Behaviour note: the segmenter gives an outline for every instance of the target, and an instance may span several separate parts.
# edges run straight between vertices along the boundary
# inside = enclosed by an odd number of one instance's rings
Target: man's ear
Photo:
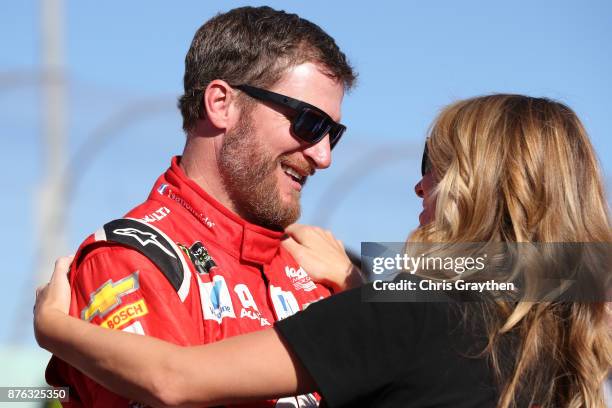
[[[205,117],[209,120],[211,125],[219,129],[227,129],[233,126],[235,120],[236,112],[235,95],[230,85],[223,80],[215,79],[208,84],[203,95],[203,106],[205,110]]]

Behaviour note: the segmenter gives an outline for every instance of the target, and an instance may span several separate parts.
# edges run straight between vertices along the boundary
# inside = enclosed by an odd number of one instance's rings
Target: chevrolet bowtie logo
[[[81,315],[82,320],[90,321],[97,316],[103,317],[116,307],[122,303],[121,297],[134,292],[139,288],[138,270],[127,277],[120,280],[115,283],[110,279],[94,292],[90,294],[90,300],[88,305],[82,310]]]

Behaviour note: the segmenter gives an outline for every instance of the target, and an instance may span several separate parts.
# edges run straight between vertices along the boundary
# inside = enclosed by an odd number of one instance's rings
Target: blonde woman
[[[347,291],[317,303],[297,315],[278,322],[274,328],[205,346],[183,348],[151,338],[100,328],[68,316],[69,294],[66,273],[70,258],[59,259],[52,280],[38,295],[35,316],[35,326],[38,343],[115,392],[152,406],[194,406],[227,404],[319,390],[326,406],[411,407],[439,406],[456,407],[480,406],[603,407],[603,381],[612,363],[612,351],[605,302],[549,302],[485,303],[470,307],[449,303],[362,303],[360,289]],[[422,179],[415,188],[424,203],[420,227],[410,235],[409,242],[581,242],[612,243],[611,224],[597,160],[582,124],[569,108],[552,100],[515,95],[492,95],[460,101],[445,108],[434,123],[427,142]],[[350,267],[341,246],[328,233],[298,228],[297,241],[287,243],[299,261],[307,262],[312,274],[340,276]],[[304,252],[330,254],[313,260],[304,258]]]

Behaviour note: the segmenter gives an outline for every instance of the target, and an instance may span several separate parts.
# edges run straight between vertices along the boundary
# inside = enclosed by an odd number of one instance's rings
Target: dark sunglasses
[[[242,91],[248,95],[261,101],[266,101],[291,109],[294,114],[291,118],[291,129],[294,135],[305,142],[311,144],[315,144],[322,140],[328,133],[330,136],[330,148],[334,148],[347,128],[343,125],[336,122],[328,115],[320,109],[305,102],[280,94],[248,85],[231,85],[231,86]]]
[[[421,165],[421,170],[422,176],[426,176],[424,175],[431,171],[431,164],[429,160],[428,153],[427,141],[426,141],[423,153]]]

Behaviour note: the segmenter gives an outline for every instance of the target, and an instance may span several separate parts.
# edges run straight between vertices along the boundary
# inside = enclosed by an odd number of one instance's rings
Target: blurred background
[[[402,241],[417,224],[422,202],[413,193],[420,176],[420,161],[426,130],[441,107],[457,99],[495,92],[519,93],[556,98],[572,107],[584,121],[599,157],[610,194],[612,169],[612,3],[604,0],[583,2],[557,0],[500,2],[480,1],[388,1],[375,3],[313,0],[306,2],[180,1],[83,2],[63,0],[25,0],[0,3],[0,120],[2,180],[0,255],[4,263],[0,288],[0,386],[42,385],[47,354],[35,346],[31,325],[34,288],[49,277],[56,256],[73,252],[82,240],[108,220],[120,216],[145,199],[156,178],[169,166],[171,156],[181,153],[184,140],[176,100],[182,91],[183,58],[198,27],[218,12],[242,5],[266,5],[294,12],[320,25],[336,39],[359,73],[358,87],[344,99],[342,122],[350,129],[334,152],[333,165],[310,180],[303,194],[303,222],[330,229],[358,254],[361,241]]]

